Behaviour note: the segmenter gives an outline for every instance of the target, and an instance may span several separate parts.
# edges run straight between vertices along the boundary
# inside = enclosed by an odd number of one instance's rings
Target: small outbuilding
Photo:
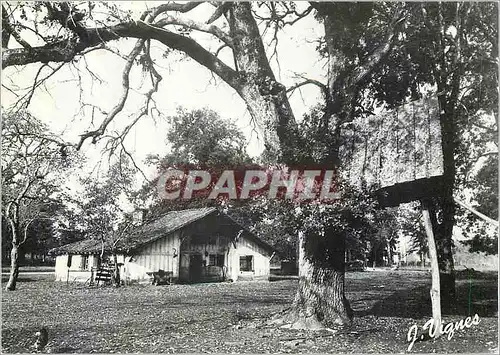
[[[132,231],[117,242],[115,249],[121,277],[124,282],[143,281],[151,280],[152,273],[161,271],[171,276],[172,281],[186,283],[268,279],[270,272],[270,262],[274,249],[238,223],[226,214],[214,208],[201,208],[170,212],[156,219],[145,223]],[[105,255],[102,259],[112,259],[111,243],[88,239],[59,247],[52,250],[52,254],[56,255],[56,281],[92,281],[101,262],[101,254]]]

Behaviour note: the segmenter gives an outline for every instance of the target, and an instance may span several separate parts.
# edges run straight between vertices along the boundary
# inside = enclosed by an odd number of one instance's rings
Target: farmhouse
[[[245,280],[268,279],[270,271],[270,259],[273,253],[273,248],[225,214],[214,208],[200,208],[170,212],[153,221],[149,221],[135,229],[118,241],[115,247],[121,278],[125,282],[150,280],[152,272],[164,271],[172,277],[172,281],[185,283],[233,280]],[[101,241],[88,239],[62,246],[51,251],[56,256],[56,281],[88,281],[95,277],[95,272],[100,263],[100,254],[104,249],[104,259],[111,257],[111,241],[103,244]]]

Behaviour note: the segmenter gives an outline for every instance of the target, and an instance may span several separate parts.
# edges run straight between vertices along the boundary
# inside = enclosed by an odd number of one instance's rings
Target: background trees
[[[172,129],[167,134],[167,141],[171,147],[171,153],[164,157],[160,163],[165,167],[170,167],[180,164],[192,163],[209,166],[236,166],[251,162],[246,150],[247,141],[243,133],[238,129],[234,123],[227,119],[222,119],[219,114],[207,108],[201,109],[196,109],[189,111],[185,109],[179,108],[176,115],[168,118]]]
[[[419,207],[410,205],[400,209],[401,212],[399,218],[402,232],[406,235],[410,237],[410,247],[409,252],[416,252],[420,257],[420,261],[423,267],[425,265],[425,261],[429,251],[427,238],[422,219],[421,212]]]
[[[184,108],[178,108],[176,114],[168,118],[172,128],[167,132],[165,141],[171,151],[164,156],[150,155],[145,159],[147,164],[155,168],[157,177],[170,168],[183,169],[208,169],[214,173],[220,173],[225,169],[241,169],[252,162],[245,149],[247,142],[243,133],[228,119],[221,118],[219,114],[207,108],[188,110]],[[217,204],[217,202],[207,200],[205,196],[195,196],[191,199],[181,200],[159,199],[157,185],[158,177],[144,184],[141,190],[135,194],[135,201],[144,207],[151,203],[149,214],[152,217],[169,211]]]
[[[405,96],[418,96],[425,85],[431,85],[439,100],[444,174],[446,186],[442,196],[434,201],[436,213],[440,215],[440,221],[435,232],[440,262],[442,289],[447,292],[443,295],[449,300],[454,293],[452,246],[452,236],[456,213],[453,198],[464,186],[464,175],[460,174],[471,160],[468,152],[474,148],[466,143],[468,134],[475,125],[484,126],[480,122],[489,116],[497,117],[498,96],[494,88],[498,86],[497,70],[498,44],[492,38],[498,38],[497,18],[498,13],[496,4],[448,3],[413,4],[412,15],[406,25],[405,30],[390,59],[395,59],[402,65],[395,67],[391,76],[399,78],[400,92],[406,92]],[[488,125],[486,129],[491,128],[490,133],[497,134],[498,129]],[[492,150],[497,156],[498,148]]]
[[[105,251],[110,250],[113,257],[114,271],[114,284],[120,286],[120,275],[116,250],[118,244],[128,231],[138,222],[133,219],[134,208],[130,201],[130,195],[133,189],[135,170],[131,167],[131,163],[126,156],[122,156],[120,160],[111,165],[108,171],[101,177],[84,179],[83,183],[84,189],[84,193],[78,201],[80,212],[81,210],[81,224],[86,238],[93,239],[100,241],[102,247],[100,257],[100,263],[104,261],[104,255]]]
[[[36,238],[41,236],[47,238],[46,231],[34,229],[42,224],[48,229],[58,217],[52,211],[58,198],[60,180],[65,172],[71,165],[71,160],[64,142],[50,133],[45,125],[27,113],[22,111],[17,113],[8,113],[3,115],[2,133],[2,220],[8,222],[9,239],[11,244],[11,268],[9,280],[6,286],[6,290],[15,290],[19,269],[19,249],[28,239],[30,235]],[[49,220],[51,223],[43,223],[42,220]],[[33,237],[32,242],[36,242]]]

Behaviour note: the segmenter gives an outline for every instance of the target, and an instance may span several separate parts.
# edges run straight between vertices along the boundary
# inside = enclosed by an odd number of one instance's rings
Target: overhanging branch
[[[213,35],[232,48],[233,46],[233,42],[229,35],[222,30],[218,27],[214,25],[209,25],[197,22],[192,20],[186,19],[182,19],[170,16],[160,20],[154,24],[157,27],[162,27],[168,25],[177,25],[184,26],[188,28]]]
[[[129,55],[126,62],[125,67],[122,74],[122,94],[118,102],[104,120],[98,129],[93,131],[87,132],[81,135],[80,141],[77,145],[77,150],[79,150],[87,138],[92,137],[92,142],[95,143],[98,137],[102,136],[110,122],[114,119],[117,114],[122,111],[128,96],[129,88],[130,90],[129,81],[129,77],[131,69],[135,59],[142,49],[146,40],[144,39],[139,39],[136,43]]]
[[[499,226],[499,222],[481,213],[470,206],[461,201],[456,198],[454,198],[454,200],[457,204],[471,212],[485,221],[497,227]]]
[[[218,5],[213,5],[217,7],[216,8],[214,12],[211,16],[206,22],[206,24],[210,24],[214,22],[222,16],[229,8],[232,5],[231,2],[223,2]]]
[[[26,48],[8,49],[3,51],[2,64],[3,68],[15,65],[25,65],[39,62],[43,63],[54,62],[68,62],[88,48],[94,47],[103,43],[121,38],[154,39],[173,49],[181,51],[216,74],[234,89],[239,88],[239,77],[236,71],[231,68],[202,46],[191,38],[183,36],[141,21],[134,21],[106,28],[86,29],[85,40],[75,38],[32,48]]]
[[[184,13],[188,12],[192,10],[202,3],[203,2],[197,2],[191,1],[193,2],[184,3],[184,4],[172,2],[166,3],[158,6],[150,11],[150,12],[154,18],[155,17],[162,13],[170,11],[174,11]]]
[[[317,80],[313,79],[305,78],[305,80],[292,86],[285,91],[288,93],[293,93],[293,91],[305,85],[311,84],[316,86],[320,88],[323,94],[326,95],[328,94],[328,89],[326,85]]]
[[[167,30],[150,25],[142,21],[137,21],[136,28],[133,32],[128,30],[126,34],[130,37],[155,39],[173,49],[181,51],[185,53],[200,64],[216,74],[229,85],[235,89],[238,89],[240,85],[238,73],[194,40],[191,38],[176,34]]]
[[[401,7],[396,11],[390,24],[388,30],[382,43],[367,59],[363,64],[359,66],[357,70],[355,70],[351,78],[351,85],[357,85],[364,81],[367,76],[374,70],[389,53],[392,46],[394,38],[397,33],[397,28],[405,19],[403,12],[403,8]]]

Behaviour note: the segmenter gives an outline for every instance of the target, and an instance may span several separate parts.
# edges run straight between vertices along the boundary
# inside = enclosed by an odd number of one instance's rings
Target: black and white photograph
[[[1,144],[1,353],[498,353],[499,117],[499,3],[494,1],[58,1],[2,1]]]

